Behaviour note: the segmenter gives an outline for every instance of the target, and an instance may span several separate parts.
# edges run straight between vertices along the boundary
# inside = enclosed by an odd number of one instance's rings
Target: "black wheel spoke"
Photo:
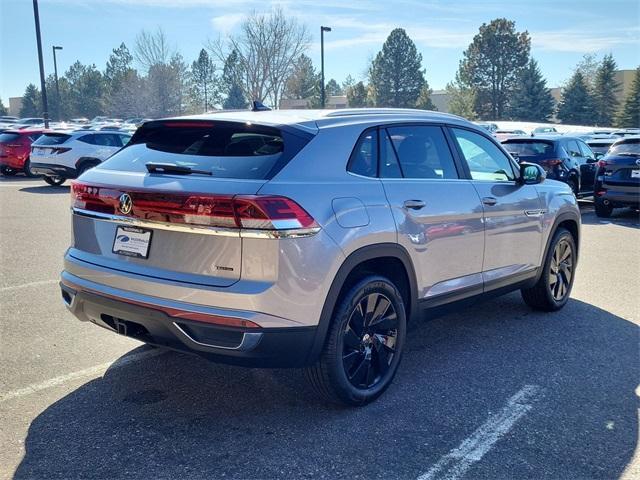
[[[572,248],[568,240],[562,239],[557,244],[554,249],[552,259],[550,265],[549,279],[548,283],[553,297],[556,301],[562,301],[569,291],[572,276],[573,256]]]
[[[361,362],[364,356],[363,356],[362,352],[358,351],[353,351],[343,356],[343,364],[347,373],[351,371],[353,367],[356,362]]]
[[[353,350],[358,349],[361,344],[361,339],[354,331],[349,325],[344,335],[344,340],[345,346]]]
[[[375,332],[386,332],[396,327],[397,325],[397,316],[394,311],[393,313],[381,318],[375,322],[371,323],[371,329]]]
[[[354,332],[358,337],[362,337],[364,330],[364,324],[365,320],[362,302],[360,302],[355,308],[352,314],[351,318],[349,322],[349,326]]]
[[[384,374],[388,370],[390,361],[390,353],[386,346],[378,341],[374,350],[377,364],[380,374]]]
[[[349,377],[349,378],[353,385],[359,386],[363,384],[365,380],[367,375],[370,362],[366,357],[362,357],[362,360]]]

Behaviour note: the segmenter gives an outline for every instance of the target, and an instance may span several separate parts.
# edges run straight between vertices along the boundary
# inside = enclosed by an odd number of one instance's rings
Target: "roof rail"
[[[438,114],[442,115],[444,113],[417,109],[401,108],[357,108],[355,109],[341,109],[329,112],[324,117],[328,117],[355,116],[360,115],[385,115],[406,114],[419,116],[423,115]]]

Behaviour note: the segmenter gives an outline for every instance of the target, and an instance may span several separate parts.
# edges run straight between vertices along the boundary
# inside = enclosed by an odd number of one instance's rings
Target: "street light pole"
[[[61,120],[60,115],[60,106],[61,102],[59,90],[59,86],[57,70],[56,50],[61,50],[64,48],[60,46],[52,46],[54,63],[54,74],[56,89],[56,95],[57,105],[56,112],[57,120],[59,121]]]
[[[321,26],[321,108],[325,109],[325,85],[324,64],[324,32],[332,32],[330,27]]]
[[[39,65],[40,72],[41,90],[43,109],[43,116],[45,128],[49,127],[48,105],[47,100],[45,80],[43,59],[41,39],[38,5],[37,0],[33,0],[34,17],[35,23]]]

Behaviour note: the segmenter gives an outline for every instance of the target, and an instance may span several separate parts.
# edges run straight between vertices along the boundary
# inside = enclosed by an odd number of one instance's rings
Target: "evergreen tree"
[[[596,71],[593,90],[593,96],[595,115],[595,124],[601,126],[612,126],[614,117],[619,105],[617,94],[620,89],[621,85],[615,78],[615,73],[617,69],[617,65],[611,54],[607,54],[603,59]]]
[[[129,116],[124,114],[123,107],[128,110],[127,106],[122,104],[123,98],[128,98],[128,93],[131,89],[128,81],[134,81],[133,76],[138,76],[132,66],[133,60],[133,56],[123,42],[119,47],[113,50],[107,62],[103,76],[104,84],[104,102],[105,110],[110,114],[116,116]]]
[[[4,116],[8,115],[8,110],[5,106],[0,97],[0,116]]]
[[[222,105],[224,109],[243,109],[247,108],[247,102],[242,88],[241,77],[241,69],[237,52],[234,49],[228,56],[225,61],[222,76],[222,86],[223,92],[226,96]]]
[[[362,108],[367,106],[367,90],[363,82],[361,81],[351,87],[347,89],[346,93],[349,107],[354,108]]]
[[[390,33],[381,50],[374,59],[370,69],[370,82],[375,94],[375,102],[377,106],[386,107],[397,107],[414,108],[424,84],[424,73],[421,66],[422,56],[418,51],[414,43],[402,28],[397,28]]]
[[[640,128],[640,66],[636,70],[633,82],[630,90],[626,97],[622,108],[616,121],[616,126],[623,128]]]
[[[286,98],[295,99],[305,99],[313,97],[319,89],[320,78],[315,69],[311,60],[308,56],[301,54],[294,64],[292,73],[286,84],[285,91]]]
[[[65,106],[68,107],[67,113],[71,116],[84,116],[91,118],[104,113],[102,102],[104,87],[104,83],[102,75],[97,69],[95,65],[90,65],[86,66],[77,60],[65,74],[65,78],[68,83],[68,96],[64,97]]]
[[[562,91],[562,98],[558,108],[557,116],[563,123],[581,125],[594,125],[594,115],[593,100],[589,91],[583,75],[580,71],[576,71]]]
[[[204,112],[208,111],[212,105],[212,100],[215,96],[214,92],[215,76],[214,77],[215,68],[213,63],[205,49],[201,49],[197,60],[192,63],[191,70],[191,77],[194,100],[202,106]]]
[[[26,88],[22,98],[22,103],[20,111],[20,117],[37,117],[41,116],[43,111],[42,106],[40,91],[34,84],[30,83]]]
[[[416,108],[426,110],[433,110],[433,111],[437,110],[431,99],[432,90],[430,89],[428,84],[425,79],[425,82],[420,92],[420,94],[416,103]]]
[[[327,97],[331,96],[335,96],[342,95],[343,93],[342,89],[335,79],[330,79],[327,83],[325,87],[325,93]]]
[[[456,74],[456,80],[447,84],[445,89],[449,100],[448,111],[453,114],[460,116],[469,120],[476,120],[477,116],[475,109],[476,100],[474,91],[470,88],[464,85],[459,80],[459,78]]]
[[[343,82],[342,85],[342,91],[343,91],[345,95],[349,88],[353,87],[356,83],[357,83],[353,77],[349,74]]]
[[[531,59],[526,67],[519,73],[510,104],[510,115],[513,120],[521,121],[540,122],[548,122],[553,114],[555,102],[535,60]]]
[[[494,120],[499,120],[505,117],[511,96],[516,84],[518,74],[528,64],[531,42],[528,32],[516,32],[515,23],[504,18],[499,18],[481,26],[478,33],[465,52],[459,68],[459,78],[465,86],[472,89],[475,95],[475,111],[483,118],[490,118]]]

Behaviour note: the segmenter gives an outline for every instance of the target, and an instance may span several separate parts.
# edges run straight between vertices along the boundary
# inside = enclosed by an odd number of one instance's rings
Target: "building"
[[[9,97],[8,115],[13,116],[19,117],[20,115],[20,111],[22,107],[22,97]]]
[[[280,104],[280,109],[307,109],[311,99],[307,98],[308,99],[281,99]],[[348,101],[346,95],[340,95],[338,96],[328,96],[326,99],[326,108],[331,109],[342,109],[348,107]]]

